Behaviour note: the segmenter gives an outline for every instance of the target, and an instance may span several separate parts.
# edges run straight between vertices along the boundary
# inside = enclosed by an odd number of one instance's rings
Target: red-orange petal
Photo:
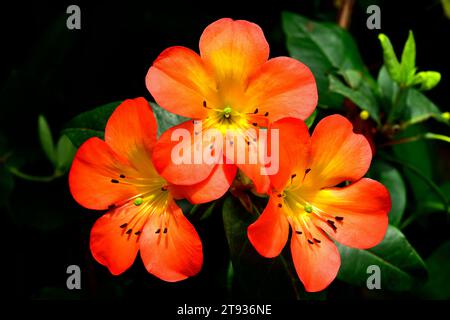
[[[287,57],[279,57],[268,60],[249,80],[249,85],[245,95],[249,98],[248,106],[249,108],[248,112],[252,112],[256,105],[262,114],[268,112],[268,118],[272,121],[287,117],[291,117],[304,120],[311,115],[317,105],[318,97],[317,89],[315,79],[309,68],[297,60]]]
[[[199,47],[201,56],[207,67],[214,72],[219,85],[224,84],[230,80],[242,83],[246,81],[248,77],[268,59],[269,53],[269,46],[264,36],[262,29],[257,25],[248,21],[240,20],[235,21],[228,18],[224,18],[210,24],[204,31],[200,39]]]
[[[291,118],[284,118],[273,123],[271,130],[278,130],[279,144],[279,168],[278,173],[270,176],[271,183],[276,190],[281,191],[285,188],[286,184],[290,183],[291,177],[294,173],[298,176],[297,179],[302,179],[309,163],[311,150],[311,141],[307,126],[302,120]]]
[[[69,186],[73,197],[79,204],[89,209],[104,210],[110,206],[121,202],[139,193],[135,187],[129,184],[120,183],[120,175],[124,174],[128,174],[131,170],[127,161],[114,152],[106,143],[98,138],[89,138],[78,150],[73,161],[69,175]]]
[[[109,119],[105,129],[105,141],[116,153],[128,159],[136,168],[144,166],[141,171],[145,172],[145,167],[151,158],[152,150],[156,142],[157,130],[157,123],[152,110],[148,102],[143,98],[127,99],[118,106]]]
[[[203,101],[207,101],[215,91],[215,81],[206,69],[202,60],[196,52],[184,47],[176,46],[164,50],[155,61],[149,70],[146,77],[146,86],[156,101],[160,106],[173,113],[190,118],[202,118],[207,115],[203,105]]]
[[[115,209],[107,213],[98,219],[91,230],[90,243],[91,252],[96,261],[108,268],[113,275],[119,275],[128,269],[133,263],[139,249],[139,238],[132,232],[127,234],[128,229],[124,225],[129,221],[139,208],[133,205]]]
[[[328,234],[339,242],[347,246],[363,249],[371,248],[379,243],[384,238],[388,225],[388,213],[391,208],[391,202],[389,192],[383,185],[376,181],[366,178],[364,178],[343,188],[330,188],[319,191],[311,200],[314,205],[333,217],[337,216],[343,218],[335,223],[336,228],[335,231],[325,222],[320,223],[321,226]]]
[[[209,202],[218,199],[224,195],[228,190],[236,174],[237,168],[235,165],[227,164],[217,164],[208,178],[201,182],[193,185],[188,185],[184,186],[180,185],[171,185],[170,188],[171,192],[176,195],[176,198],[185,198],[192,203],[197,204]]]
[[[195,275],[199,272],[202,266],[203,260],[202,246],[201,241],[195,229],[189,221],[184,216],[180,208],[173,202],[171,202],[166,213],[169,222],[165,223],[164,216],[154,215],[149,218],[144,228],[141,240],[140,249],[141,257],[148,272],[163,280],[170,282],[179,281]]]
[[[325,233],[310,223],[308,229],[311,235],[304,231],[301,235],[293,231],[291,241],[291,252],[295,268],[300,279],[304,285],[307,292],[316,292],[325,289],[335,278],[338,272],[340,265],[340,257],[339,252],[336,246],[327,236]]]
[[[196,142],[197,137],[200,140],[202,133],[195,134],[193,121],[187,121],[165,131],[158,140],[154,149],[153,156],[153,163],[159,174],[172,184],[181,185],[190,185],[200,183],[209,177],[216,163],[206,163],[203,159],[203,154],[209,147],[207,143]],[[187,155],[186,163],[178,162],[174,157],[182,156]]]
[[[288,221],[281,208],[278,207],[279,199],[276,195],[272,195],[267,206],[259,218],[252,224],[248,228],[247,232],[249,240],[258,252],[260,254],[265,257],[270,258],[278,256],[284,247],[287,241],[289,233],[289,226]]]
[[[332,187],[346,180],[355,181],[361,178],[368,171],[372,157],[372,152],[369,144],[367,140],[363,135],[354,133],[351,122],[344,117],[339,115],[333,115],[323,118],[317,125],[312,135],[311,142],[312,151],[311,158],[310,171],[305,180],[305,187],[311,187],[316,189],[320,189],[326,187]]]

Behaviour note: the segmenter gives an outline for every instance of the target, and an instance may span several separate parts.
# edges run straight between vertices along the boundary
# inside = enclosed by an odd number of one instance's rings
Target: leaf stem
[[[55,170],[53,174],[49,176],[36,176],[27,174],[22,172],[18,169],[14,167],[8,167],[8,170],[15,176],[25,180],[36,182],[50,182],[57,178],[61,177],[64,173],[64,172],[59,170]]]
[[[428,133],[421,134],[414,136],[390,141],[379,145],[379,147],[383,147],[401,144],[417,141],[422,139],[437,140],[438,140],[450,143],[450,137],[444,135],[427,132]]]

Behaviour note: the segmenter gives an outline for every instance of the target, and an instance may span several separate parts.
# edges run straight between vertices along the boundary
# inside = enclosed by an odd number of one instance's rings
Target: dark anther
[[[162,188],[161,186],[161,191],[167,191],[167,187],[163,186]]]
[[[195,135],[197,135],[201,132],[194,132]]]
[[[341,221],[345,218],[338,216],[337,216],[334,218],[338,221]]]
[[[204,99],[203,103],[203,107],[206,108],[207,107],[207,103]]]
[[[125,223],[121,225],[120,224],[120,228],[122,228],[122,229],[126,227],[127,227],[127,225],[129,224]]]
[[[138,231],[134,233],[135,235],[139,236],[142,232],[143,231]]]
[[[312,169],[308,168],[305,170],[305,175],[309,173],[311,170]]]
[[[315,243],[309,239],[308,240],[307,239],[308,243],[312,245],[313,244]]]
[[[297,175],[295,173],[291,175],[291,179],[294,179]]]
[[[126,232],[126,234],[131,234],[132,233],[132,229],[128,229]]]
[[[279,198],[283,196],[282,195],[281,193],[277,195]]]
[[[322,242],[318,239],[314,238],[314,240],[316,243],[320,243]]]
[[[254,126],[255,126],[259,125],[255,122],[251,124]]]
[[[279,208],[282,208],[282,204],[280,202],[278,205]]]
[[[168,230],[166,226],[163,231],[164,234],[166,234]]]
[[[213,149],[214,145],[215,144],[211,144],[209,148],[211,151]]]
[[[229,142],[231,146],[232,146],[234,142],[232,141]]]
[[[335,222],[331,220],[327,220],[328,225],[335,231],[337,230],[337,228],[334,223]]]
[[[257,107],[254,112],[254,114],[257,114],[259,110],[258,109]]]
[[[248,140],[247,139],[247,144],[250,145],[250,141]]]
[[[263,115],[267,117],[269,114],[269,112],[267,112]]]
[[[115,179],[111,179],[111,183],[119,183],[119,181]]]
[[[121,173],[120,178],[124,179],[126,177],[124,176],[126,175],[122,174]]]
[[[159,229],[158,229],[154,232],[157,234],[159,234],[161,230]]]
[[[300,231],[296,231],[297,234],[301,235],[303,233]]]

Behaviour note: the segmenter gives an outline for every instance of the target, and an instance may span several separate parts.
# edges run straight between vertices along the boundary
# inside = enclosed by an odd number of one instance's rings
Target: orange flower
[[[121,274],[132,265],[139,250],[147,271],[167,282],[178,281],[197,274],[201,268],[203,260],[202,245],[199,236],[190,222],[186,219],[174,200],[182,195],[202,189],[204,182],[191,186],[177,186],[169,183],[159,176],[152,163],[152,153],[156,142],[157,126],[156,120],[147,101],[141,97],[133,100],[126,100],[115,110],[108,121],[105,131],[105,141],[98,138],[90,138],[79,149],[73,162],[69,176],[70,191],[78,203],[89,209],[109,211],[96,221],[91,232],[90,247],[93,256],[100,264],[105,265],[113,275]],[[220,197],[223,192],[219,189],[219,194],[209,191],[209,198],[203,197],[206,202]]]
[[[317,89],[313,75],[305,65],[294,59],[287,57],[280,57],[269,59],[269,46],[260,27],[247,21],[224,18],[213,23],[205,29],[200,39],[200,55],[187,48],[178,46],[169,48],[162,52],[150,68],[146,77],[146,86],[159,105],[171,112],[197,120],[201,120],[203,133],[208,129],[214,128],[225,134],[242,135],[251,128],[267,127],[270,122],[286,117],[305,119],[313,112],[317,103]],[[156,169],[169,181],[179,184],[189,184],[196,183],[208,177],[214,168],[222,165],[210,164],[176,164],[169,158],[175,143],[170,138],[174,130],[182,128],[186,129],[194,135],[194,125],[190,120],[165,132],[156,148],[159,155],[154,161]],[[256,139],[247,137],[248,145],[244,146],[245,150],[239,150],[233,155],[224,154],[224,157],[232,160],[254,183],[258,192],[265,192],[269,185],[268,177],[260,174],[260,168],[264,164],[236,163],[235,158],[237,153],[255,152],[249,146]],[[230,171],[237,170],[232,167],[218,169],[228,176],[235,175]],[[211,147],[207,137],[203,137],[202,150]],[[218,180],[209,184],[214,188],[218,187]]]
[[[391,207],[390,197],[386,188],[379,182],[363,177],[369,168],[372,156],[370,145],[363,135],[353,133],[351,124],[345,117],[334,115],[325,118],[318,123],[311,138],[304,123],[294,119],[285,119],[275,122],[272,127],[280,129],[280,156],[282,160],[278,174],[270,177],[273,188],[268,204],[261,216],[248,229],[248,238],[259,253],[266,257],[276,257],[287,243],[290,223],[292,229],[291,252],[296,270],[307,291],[320,291],[327,287],[336,277],[340,264],[340,256],[337,248],[329,236],[347,246],[363,249],[373,247],[383,239],[388,225],[388,213]],[[350,182],[350,184],[340,187],[343,182]]]

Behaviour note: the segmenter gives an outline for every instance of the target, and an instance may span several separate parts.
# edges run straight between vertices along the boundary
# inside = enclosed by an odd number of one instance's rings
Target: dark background
[[[0,137],[23,165],[24,171],[38,175],[50,174],[52,169],[41,151],[37,135],[37,118],[40,113],[46,116],[55,135],[61,130],[66,122],[79,113],[105,103],[140,96],[151,98],[145,87],[144,78],[152,62],[163,49],[175,45],[182,45],[198,50],[198,41],[202,31],[210,23],[222,17],[248,20],[259,24],[264,31],[271,47],[271,56],[287,55],[281,24],[281,11],[288,10],[319,20],[336,21],[337,11],[332,1],[211,1],[207,4],[188,1],[177,3],[169,0],[164,3],[123,1],[115,3],[73,0],[68,2],[52,3],[44,1],[26,3],[19,1],[0,5],[1,62],[0,69]],[[219,214],[196,226],[204,242],[205,264],[199,276],[177,284],[165,283],[148,274],[138,258],[132,268],[121,277],[112,277],[107,270],[92,259],[88,246],[90,228],[99,214],[83,209],[71,199],[65,177],[51,183],[43,184],[16,179],[14,191],[10,197],[6,210],[2,209],[3,235],[3,264],[7,269],[3,274],[11,296],[23,298],[105,298],[155,296],[159,298],[216,298],[227,297],[224,274],[228,265],[227,246]],[[366,6],[377,3],[381,8],[381,31],[389,36],[397,50],[403,46],[409,29],[413,30],[417,45],[417,65],[420,70],[439,70],[443,77],[438,87],[426,94],[444,111],[449,110],[450,58],[450,21],[443,14],[440,0],[428,1],[358,1],[354,9],[350,31],[355,37],[364,60],[375,76],[382,63],[382,53],[377,37],[379,31],[366,29]],[[66,266],[77,263],[82,269],[82,291],[70,292],[65,288]],[[66,9],[71,3],[81,6],[81,30],[67,30],[66,25]],[[412,242],[425,257],[429,252],[412,239]],[[338,295],[335,282],[330,288],[330,295]]]

